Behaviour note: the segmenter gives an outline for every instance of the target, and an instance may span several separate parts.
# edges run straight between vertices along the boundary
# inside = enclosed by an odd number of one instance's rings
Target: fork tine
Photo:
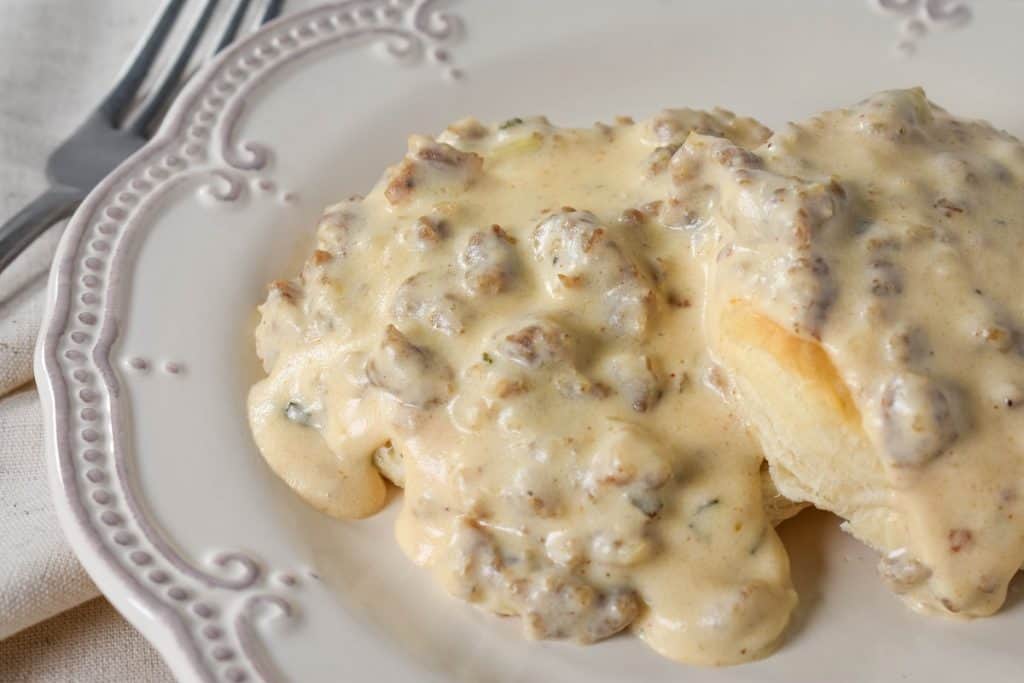
[[[259,21],[259,24],[262,25],[276,18],[281,12],[284,4],[284,0],[269,0]]]
[[[228,22],[216,43],[213,54],[217,54],[233,42],[240,28],[250,4],[251,0],[236,0],[234,7],[231,12]]]
[[[185,71],[210,21],[219,0],[206,0],[201,12],[195,20],[184,43],[175,58],[160,79],[153,92],[148,96],[128,129],[134,134],[144,136],[150,127],[160,115],[174,94]]]
[[[186,0],[167,0],[160,14],[147,33],[140,42],[130,63],[113,88],[100,104],[97,111],[108,121],[115,125],[134,98],[157,57],[163,44],[173,28]]]

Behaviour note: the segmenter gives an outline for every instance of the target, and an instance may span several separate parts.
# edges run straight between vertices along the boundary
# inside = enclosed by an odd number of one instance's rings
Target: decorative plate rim
[[[281,66],[328,45],[376,43],[396,60],[414,62],[428,53],[450,80],[461,77],[446,48],[461,35],[461,19],[436,0],[343,0],[284,16],[234,45],[193,78],[176,101],[154,139],[118,167],[91,192],[71,220],[59,244],[49,278],[46,305],[34,361],[44,413],[44,436],[52,495],[61,525],[85,569],[107,597],[156,647],[176,676],[184,680],[243,682],[284,678],[261,647],[253,622],[269,613],[289,617],[296,611],[290,594],[300,584],[293,572],[271,572],[260,560],[240,551],[217,552],[204,567],[182,556],[155,524],[133,484],[133,459],[123,443],[129,423],[121,408],[120,383],[110,354],[119,334],[118,310],[126,287],[120,282],[131,265],[127,249],[152,204],[169,190],[189,181],[198,182],[204,202],[234,202],[246,191],[248,176],[267,166],[268,151],[255,141],[235,140],[235,126],[248,94]],[[179,363],[167,363],[162,370],[175,375],[184,371]],[[156,370],[139,358],[131,364],[138,371]],[[295,197],[284,191],[279,200],[289,204]]]

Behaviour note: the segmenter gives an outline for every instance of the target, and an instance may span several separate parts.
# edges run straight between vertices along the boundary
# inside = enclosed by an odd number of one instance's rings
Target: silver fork
[[[162,48],[183,10],[187,0],[166,0],[157,18],[141,41],[133,57],[112,89],[76,130],[48,157],[45,174],[51,187],[0,227],[0,271],[4,270],[21,252],[49,227],[72,214],[92,188],[151,137],[171,102],[188,76],[188,67],[212,19],[219,0],[206,0],[189,27],[183,44],[143,100],[133,108],[143,82],[153,68]],[[210,58],[232,43],[240,31],[252,0],[235,0],[211,51]],[[284,0],[258,0],[258,24],[262,25],[280,14]]]

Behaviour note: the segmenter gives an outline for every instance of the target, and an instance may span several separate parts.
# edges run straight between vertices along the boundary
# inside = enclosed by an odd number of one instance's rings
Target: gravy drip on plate
[[[795,334],[821,342],[848,388],[892,488],[889,505],[899,510],[907,528],[891,530],[907,544],[891,550],[880,568],[913,607],[926,612],[980,616],[992,613],[1004,602],[1008,582],[1024,562],[1024,277],[1024,145],[985,123],[959,119],[930,103],[920,90],[882,92],[849,109],[831,111],[781,131],[757,149],[712,136],[693,134],[670,162],[679,195],[666,205],[666,220],[692,232],[713,274],[715,291],[709,307],[734,299],[745,299]]]
[[[413,135],[406,155],[367,196],[330,206],[319,225],[316,248],[297,279],[273,283],[257,333],[257,348],[269,375],[250,392],[250,416],[256,440],[270,467],[311,504],[336,517],[355,518],[375,513],[385,502],[385,477],[405,489],[396,535],[413,562],[431,569],[449,592],[499,614],[520,615],[528,637],[597,641],[630,626],[662,655],[687,662],[726,664],[760,657],[774,646],[795,603],[787,557],[761,502],[761,451],[717,394],[722,379],[706,357],[700,322],[703,273],[689,252],[689,237],[657,223],[658,199],[669,194],[668,162],[692,130],[754,147],[769,136],[763,126],[723,111],[669,110],[640,125],[624,120],[583,130],[557,129],[541,118],[515,119],[490,127],[469,119],[454,124],[437,139]]]

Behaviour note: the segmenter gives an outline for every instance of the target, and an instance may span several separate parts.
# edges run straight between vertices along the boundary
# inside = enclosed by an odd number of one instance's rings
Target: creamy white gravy
[[[701,327],[702,270],[689,251],[689,234],[665,229],[653,219],[669,189],[668,160],[693,129],[753,147],[769,135],[761,125],[726,113],[674,110],[639,125],[626,120],[585,130],[555,129],[542,118],[514,119],[493,127],[469,120],[456,123],[436,140],[413,135],[407,156],[366,196],[329,207],[319,227],[317,248],[297,279],[274,283],[255,336],[268,376],[250,392],[250,415],[256,442],[272,469],[312,505],[339,518],[370,516],[385,503],[385,477],[405,489],[396,536],[414,563],[430,568],[449,592],[499,614],[520,615],[528,637],[595,641],[630,627],[658,652],[684,662],[731,664],[764,655],[776,643],[796,602],[786,555],[765,509],[778,501],[762,500],[761,451],[716,392],[720,379],[707,360]]]
[[[564,131],[536,117],[489,126],[465,119],[436,139],[412,136],[407,156],[366,196],[329,207],[319,227],[317,247],[298,278],[273,284],[256,337],[267,375],[250,393],[250,417],[257,444],[270,466],[307,501],[331,515],[350,519],[373,514],[385,503],[386,478],[405,489],[396,532],[412,561],[431,569],[449,592],[494,612],[521,616],[527,636],[595,641],[630,627],[659,652],[678,661],[729,664],[762,656],[777,642],[796,600],[784,551],[772,527],[777,494],[762,495],[762,451],[742,427],[750,408],[729,378],[707,355],[719,312],[739,301],[826,360],[812,366],[835,385],[826,407],[852,423],[857,454],[824,434],[782,445],[805,449],[811,465],[786,474],[800,480],[792,494],[847,516],[852,532],[885,553],[882,572],[916,609],[950,614],[988,615],[1004,601],[1007,583],[1024,561],[1024,417],[1024,316],[1020,259],[1024,252],[1024,152],[1019,142],[985,124],[956,119],[929,103],[920,91],[897,91],[775,133],[725,112],[668,111],[645,122]],[[774,425],[750,421],[764,441]]]

